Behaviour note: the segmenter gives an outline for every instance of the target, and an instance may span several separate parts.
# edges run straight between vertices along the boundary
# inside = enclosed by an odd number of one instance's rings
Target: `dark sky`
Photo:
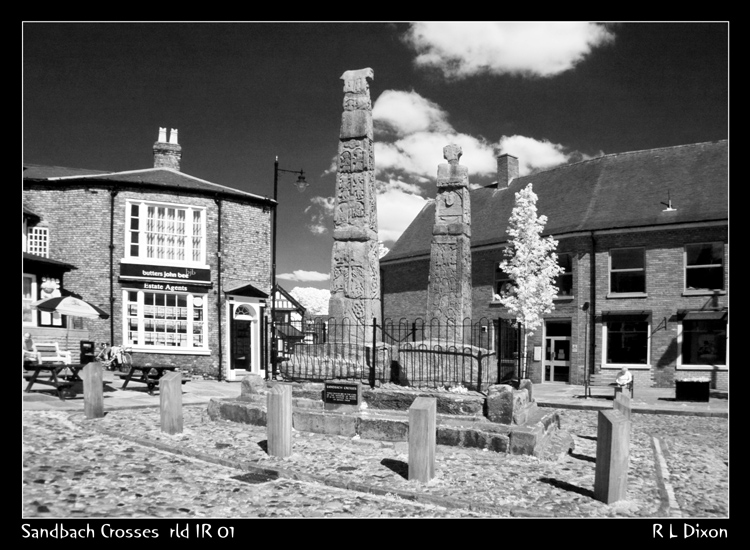
[[[326,172],[336,154],[343,96],[342,72],[371,66],[376,76],[369,86],[373,103],[387,90],[410,91],[438,106],[453,131],[496,145],[505,136],[524,136],[558,145],[570,159],[728,138],[729,23],[620,23],[606,26],[614,39],[593,48],[571,68],[553,76],[485,71],[460,79],[448,78],[436,68],[415,65],[416,50],[403,39],[411,27],[404,23],[64,23],[23,22],[23,162],[117,171],[152,167],[152,148],[160,127],[177,128],[182,149],[182,172],[207,180],[269,197],[273,195],[273,161],[278,154],[282,169],[304,169],[311,184],[304,195],[294,190],[292,174],[280,178],[278,273],[305,271],[327,274],[330,268],[331,232],[310,232],[308,225],[317,211],[311,199],[334,195],[335,175]],[[420,181],[422,198],[434,197],[434,176],[442,154],[421,174],[401,174],[405,183],[432,178],[432,184]],[[327,288],[328,280],[305,282],[302,278],[281,283],[286,287],[309,286]],[[481,163],[465,154],[463,161],[471,168]],[[391,207],[386,200],[378,202],[381,216]],[[492,176],[476,175],[479,183]]]

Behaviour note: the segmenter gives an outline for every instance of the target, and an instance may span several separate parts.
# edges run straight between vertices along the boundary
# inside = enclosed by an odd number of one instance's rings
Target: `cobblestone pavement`
[[[158,408],[114,410],[99,419],[87,420],[82,414],[59,411],[23,411],[23,518],[145,518],[350,517],[381,518],[559,517],[724,518],[729,516],[728,423],[726,418],[633,414],[627,498],[609,506],[594,499],[597,411],[561,410],[563,428],[572,433],[576,448],[556,462],[457,447],[437,446],[435,476],[428,484],[408,480],[408,444],[293,432],[293,454],[286,458],[271,457],[265,452],[266,428],[208,418],[205,406],[184,406],[184,430],[172,436],[161,432]]]

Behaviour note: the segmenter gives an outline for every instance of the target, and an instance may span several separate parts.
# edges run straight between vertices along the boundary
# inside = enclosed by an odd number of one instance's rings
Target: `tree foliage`
[[[504,249],[504,258],[499,267],[508,274],[513,281],[509,288],[501,292],[500,301],[516,317],[516,321],[522,323],[529,336],[541,325],[544,314],[549,313],[554,309],[553,299],[557,294],[558,290],[554,283],[556,278],[564,270],[557,264],[557,256],[555,252],[558,242],[550,236],[541,237],[548,218],[543,215],[537,216],[536,197],[531,183],[526,187],[515,194],[515,205],[509,220],[508,233],[510,237],[509,246]]]
[[[307,315],[327,315],[328,311],[330,296],[330,290],[320,289],[309,287],[295,287],[290,291],[290,295],[306,308]]]

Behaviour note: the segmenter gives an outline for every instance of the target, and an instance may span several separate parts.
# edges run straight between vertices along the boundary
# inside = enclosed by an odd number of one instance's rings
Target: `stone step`
[[[530,409],[527,422],[522,425],[507,425],[491,422],[482,416],[461,414],[438,414],[436,418],[437,427],[436,444],[480,448],[517,455],[551,456],[547,449],[554,433],[560,430],[560,418],[557,410],[534,407]],[[326,410],[316,399],[298,398],[293,401],[293,428],[300,431],[386,441],[408,441],[408,410],[367,409],[357,412],[343,412]],[[208,416],[214,420],[226,420],[263,426],[267,423],[265,395],[244,395],[236,399],[212,399],[208,406]]]

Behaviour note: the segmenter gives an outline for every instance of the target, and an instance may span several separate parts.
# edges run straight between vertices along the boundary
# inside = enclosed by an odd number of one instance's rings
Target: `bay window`
[[[206,319],[207,313],[207,301],[205,295],[131,290],[125,290],[124,295],[126,314],[125,338],[127,346],[147,350],[162,349],[166,351],[181,350],[208,350]]]
[[[205,212],[203,208],[131,201],[128,204],[127,217],[126,257],[146,262],[202,265],[206,263],[205,245],[206,225]]]

